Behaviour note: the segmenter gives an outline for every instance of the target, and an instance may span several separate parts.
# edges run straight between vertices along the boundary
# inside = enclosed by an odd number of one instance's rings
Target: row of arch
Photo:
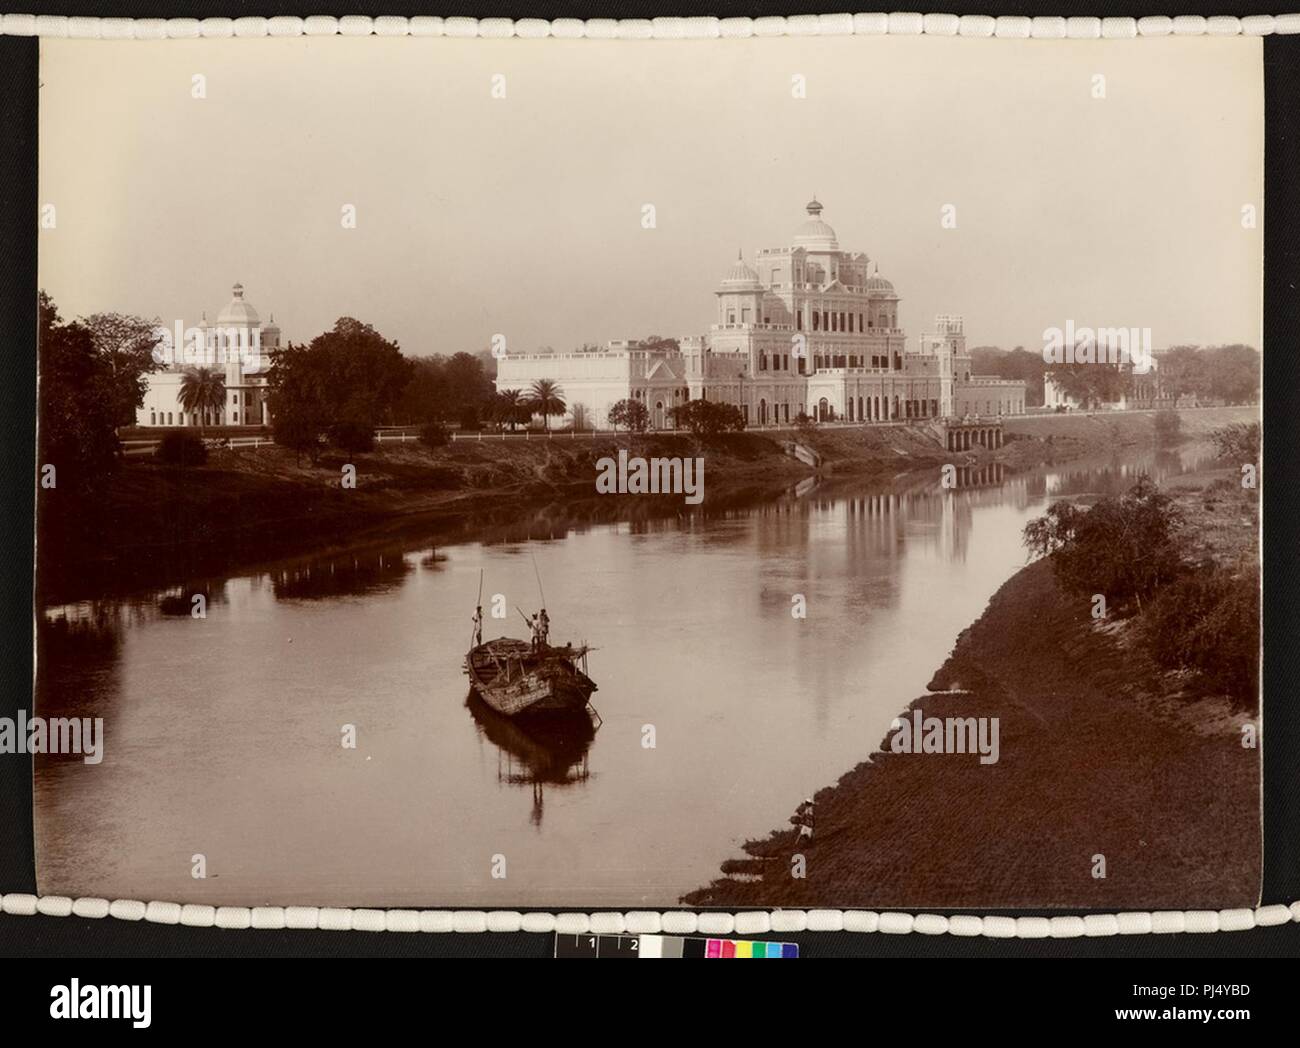
[[[968,427],[946,431],[946,446],[949,451],[971,450],[975,447],[982,447],[992,449],[1003,447],[1003,433],[1000,427]]]

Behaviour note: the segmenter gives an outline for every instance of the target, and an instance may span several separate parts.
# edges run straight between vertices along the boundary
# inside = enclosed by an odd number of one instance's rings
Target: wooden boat
[[[579,710],[584,709],[597,686],[586,673],[586,656],[589,649],[586,645],[557,647],[545,644],[535,647],[528,641],[504,637],[480,643],[471,648],[465,657],[465,670],[476,693],[493,710],[505,716]]]

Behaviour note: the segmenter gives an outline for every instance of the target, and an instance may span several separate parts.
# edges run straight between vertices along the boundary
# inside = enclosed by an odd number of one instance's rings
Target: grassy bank
[[[1164,672],[1152,662],[1141,634],[1141,617],[1093,622],[1089,602],[1059,591],[1049,560],[1024,567],[995,594],[982,616],[960,636],[951,655],[912,707],[927,716],[998,717],[1001,753],[996,764],[981,765],[977,755],[878,752],[817,795],[814,843],[799,847],[790,827],[744,845],[746,856],[723,864],[724,877],[682,900],[695,906],[760,906],[1206,908],[1255,905],[1261,870],[1259,750],[1242,747],[1241,726],[1254,716],[1198,685],[1186,671]],[[1183,479],[1172,489],[1197,541],[1189,555],[1254,569],[1258,522],[1254,497],[1240,491],[1235,469],[1222,469]],[[806,878],[792,877],[791,856],[806,854]],[[1097,854],[1105,857],[1106,878],[1092,876]]]

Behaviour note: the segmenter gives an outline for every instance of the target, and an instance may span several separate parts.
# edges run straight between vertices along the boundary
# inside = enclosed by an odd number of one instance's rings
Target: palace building
[[[280,330],[271,314],[269,323],[263,324],[256,309],[245,300],[243,284],[234,284],[231,300],[219,313],[215,324],[210,324],[204,311],[200,325],[188,332],[169,333],[162,348],[166,356],[163,368],[146,376],[147,388],[143,403],[137,410],[137,425],[144,427],[165,427],[215,425],[261,426],[271,423],[266,403],[267,374],[274,354],[280,349]],[[197,412],[185,412],[178,398],[185,371],[200,366],[221,370],[225,383],[225,404],[222,410],[205,412],[202,420]]]
[[[866,423],[918,419],[992,419],[1025,411],[1025,383],[973,375],[961,317],[942,315],[911,351],[899,319],[900,296],[865,253],[841,250],[834,230],[822,217],[823,205],[814,199],[806,205],[807,216],[787,247],[759,249],[751,265],[740,255],[715,290],[716,317],[708,333],[678,338],[678,348],[643,348],[622,339],[601,350],[508,354],[498,362],[497,390],[526,390],[539,378],[557,382],[574,426],[606,428],[609,408],[623,398],[645,402],[654,428],[672,428],[671,411],[689,399],[702,398],[739,405],[749,425],[786,425],[802,412],[818,420]]]

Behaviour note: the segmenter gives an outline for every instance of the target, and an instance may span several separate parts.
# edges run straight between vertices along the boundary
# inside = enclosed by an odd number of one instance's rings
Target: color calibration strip
[[[798,945],[793,943],[653,935],[628,936],[610,935],[566,935],[556,934],[555,958],[593,958],[597,957],[640,958],[798,958]]]

